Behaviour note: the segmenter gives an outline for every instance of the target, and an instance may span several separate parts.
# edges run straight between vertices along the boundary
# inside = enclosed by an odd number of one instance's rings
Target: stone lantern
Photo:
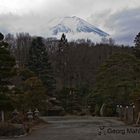
[[[16,108],[12,113],[13,117],[18,115],[19,113]]]
[[[33,118],[33,113],[30,108],[29,111],[27,113],[27,118],[30,120],[34,119]]]
[[[34,112],[34,117],[37,118],[39,117],[39,110],[36,108]]]
[[[12,113],[12,122],[17,122],[18,120],[18,115],[19,113],[16,108]]]

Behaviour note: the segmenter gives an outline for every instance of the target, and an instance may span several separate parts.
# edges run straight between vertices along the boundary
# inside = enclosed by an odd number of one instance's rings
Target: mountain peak
[[[74,34],[72,35],[79,34],[85,34],[90,35],[88,34],[93,34],[100,37],[101,38],[110,36],[109,35],[109,34],[105,32],[91,24],[84,20],[78,17],[74,16],[71,17],[67,16],[68,17],[59,18],[55,19],[50,22],[50,26],[51,25],[49,29],[51,35],[56,36],[63,33],[68,34]]]

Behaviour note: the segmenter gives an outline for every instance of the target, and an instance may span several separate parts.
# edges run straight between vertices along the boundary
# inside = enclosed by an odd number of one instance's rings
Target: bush
[[[104,107],[102,109],[102,116],[109,117],[114,116],[115,112],[115,109],[112,108],[116,108],[111,104],[104,104]]]
[[[17,136],[24,135],[26,132],[23,125],[17,125],[9,124],[5,123],[7,124],[3,123],[5,124],[0,124],[0,136],[4,136],[8,137]]]

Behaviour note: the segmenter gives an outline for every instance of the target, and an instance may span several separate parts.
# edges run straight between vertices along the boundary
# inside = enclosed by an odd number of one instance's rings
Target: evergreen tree
[[[63,52],[64,49],[67,45],[67,39],[65,34],[63,33],[59,42],[58,48],[59,50],[57,51],[62,52]]]
[[[8,85],[10,85],[9,80],[13,75],[14,77],[15,71],[14,67],[15,65],[15,61],[14,57],[11,56],[9,51],[8,48],[8,43],[4,42],[3,40],[4,36],[3,38],[1,33],[0,35],[0,94],[5,93],[6,93],[8,89]]]
[[[63,33],[61,37],[61,42],[66,43],[67,43],[66,35]]]
[[[30,108],[33,109],[37,108],[41,111],[45,111],[47,107],[46,105],[47,97],[45,93],[45,90],[41,80],[36,77],[32,77],[28,79],[24,82],[24,87],[25,95],[24,93],[23,99],[24,109]]]
[[[120,54],[116,54],[110,57],[101,67],[98,73],[97,77],[95,94],[96,96],[96,102],[97,100],[99,104],[108,103],[110,102],[114,104],[120,104],[129,103],[130,99],[130,97],[133,93],[136,88],[139,88],[139,81],[140,77],[139,73],[140,69],[140,63],[134,56],[129,54],[122,53]]]
[[[140,48],[140,31],[136,36],[134,41],[135,45],[135,47]]]
[[[53,72],[51,67],[51,63],[49,61],[48,54],[44,44],[43,39],[42,37],[35,37],[32,41],[32,43],[29,51],[29,55],[28,68],[32,71],[37,75],[39,79],[41,79],[44,85],[49,92],[52,91],[55,87],[55,81],[53,77]]]
[[[135,44],[134,53],[137,58],[140,58],[140,31],[136,36],[134,42]]]
[[[4,36],[1,32],[0,34],[0,40],[1,42],[4,38]]]
[[[14,76],[15,72],[14,65],[15,67],[15,61],[14,57],[11,56],[8,48],[8,43],[7,43],[3,41],[4,37],[0,32],[0,110],[6,110],[10,109],[11,107],[11,101],[8,95],[9,90],[10,92],[9,85],[11,85],[10,80],[11,77]],[[4,114],[3,111],[2,112],[2,114]],[[4,119],[4,117],[1,118]]]

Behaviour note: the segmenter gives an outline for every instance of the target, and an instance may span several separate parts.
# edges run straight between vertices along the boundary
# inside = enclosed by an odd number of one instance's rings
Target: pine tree
[[[1,42],[4,38],[4,36],[1,32],[0,34],[0,40]]]
[[[114,104],[120,104],[127,103],[130,101],[130,97],[133,93],[136,88],[139,88],[139,84],[140,74],[139,76],[140,65],[139,61],[132,55],[124,53],[120,53],[122,54],[115,54],[110,57],[101,67],[97,75],[96,84],[96,88],[95,92],[97,96],[98,99],[96,101],[99,99],[99,102],[107,103],[111,102]]]
[[[59,42],[58,48],[59,50],[57,51],[62,52],[63,52],[64,49],[67,45],[67,39],[65,34],[63,33]]]
[[[53,77],[53,72],[51,67],[51,63],[49,61],[48,54],[44,44],[43,39],[42,37],[37,37],[33,39],[32,42],[29,52],[29,57],[28,68],[32,71],[37,75],[39,79],[41,79],[43,83],[47,90],[47,91],[51,92],[55,87],[55,81]]]
[[[36,77],[32,77],[28,79],[24,82],[24,89],[25,93],[23,99],[24,108],[26,109],[29,108],[33,109],[37,108],[41,111],[46,111],[47,106],[46,105],[47,96],[46,96],[44,87],[41,80]]]
[[[140,49],[140,31],[136,36],[134,41],[135,45],[135,47],[139,47]]]
[[[140,31],[136,36],[134,42],[135,44],[134,53],[137,58],[140,58]]]
[[[7,91],[8,86],[10,83],[9,84],[9,79],[15,74],[15,70],[14,68],[15,64],[15,60],[14,57],[11,56],[9,51],[8,48],[8,43],[4,42],[3,40],[4,36],[3,38],[1,33],[0,35],[0,91],[1,95],[3,93],[5,93],[6,89]]]
[[[11,102],[9,96],[7,95],[10,90],[9,91],[10,80],[11,77],[14,76],[15,72],[15,67],[14,69],[15,64],[15,60],[14,57],[11,56],[8,48],[8,43],[7,43],[3,41],[4,37],[3,34],[0,33],[0,110],[4,110],[6,110],[10,109],[11,105],[10,104]],[[4,115],[3,111],[2,112],[2,120],[4,120]]]

